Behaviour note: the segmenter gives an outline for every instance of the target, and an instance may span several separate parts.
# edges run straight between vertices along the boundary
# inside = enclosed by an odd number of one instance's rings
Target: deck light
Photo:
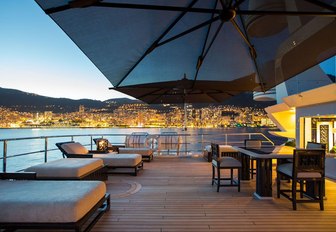
[[[100,139],[98,140],[97,141],[97,151],[104,152],[108,150],[108,140],[106,139]]]

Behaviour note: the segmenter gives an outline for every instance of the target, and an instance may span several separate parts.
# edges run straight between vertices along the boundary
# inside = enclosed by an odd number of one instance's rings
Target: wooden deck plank
[[[111,210],[103,216],[91,231],[158,231],[162,232],[169,231],[173,232],[180,231],[311,231],[336,231],[336,182],[326,180],[326,191],[325,210],[320,212],[318,204],[299,204],[297,212],[292,210],[291,202],[284,198],[268,200],[257,200],[252,197],[255,186],[254,180],[242,182],[241,193],[237,192],[237,188],[221,188],[217,194],[215,186],[211,186],[211,164],[200,159],[184,158],[171,158],[155,157],[154,162],[146,163],[144,169],[138,176],[118,175],[109,176],[109,182],[113,180],[114,185],[108,185],[108,190],[111,194]],[[135,181],[140,187],[139,191],[124,196],[117,191],[125,191],[125,183],[134,183]],[[118,190],[118,181],[124,185]],[[275,198],[275,190],[272,194]]]

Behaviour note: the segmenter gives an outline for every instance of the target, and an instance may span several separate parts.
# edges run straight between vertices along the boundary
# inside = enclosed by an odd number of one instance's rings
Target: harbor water
[[[256,133],[262,133],[265,135],[277,145],[283,144],[287,140],[283,138],[273,136],[268,132],[276,129],[272,128],[251,128],[242,127],[238,128],[188,128],[187,132],[179,128],[106,128],[49,128],[17,129],[0,129],[0,139],[5,140],[3,139],[23,138],[51,136],[61,136],[63,137],[48,138],[47,145],[48,152],[47,159],[49,161],[62,158],[62,154],[54,144],[58,142],[64,142],[73,140],[87,145],[90,150],[91,136],[86,136],[72,137],[72,135],[84,135],[95,134],[114,135],[110,137],[106,136],[112,144],[123,144],[125,139],[125,135],[134,132],[146,132],[150,134],[157,135],[163,132],[172,131],[176,132],[181,135],[184,141],[188,143],[190,149],[198,143],[198,149],[202,149],[202,146],[211,142],[210,140],[216,139],[216,142],[224,142],[223,134]],[[6,156],[8,157],[6,161],[7,171],[16,171],[21,170],[30,166],[44,162],[44,157],[45,139],[26,139],[24,140],[20,140],[10,141],[6,144],[7,148],[7,152]],[[3,169],[4,142],[0,142],[0,168]],[[32,151],[42,151],[38,153],[26,155],[19,155],[31,152]],[[238,141],[242,137],[237,136],[236,135]],[[199,144],[201,140],[203,144]]]

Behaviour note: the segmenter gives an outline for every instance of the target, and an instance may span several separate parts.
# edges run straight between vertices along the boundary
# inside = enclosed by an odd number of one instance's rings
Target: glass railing
[[[37,164],[53,160],[62,158],[62,154],[55,144],[59,142],[73,141],[78,142],[85,146],[90,150],[95,150],[96,146],[92,140],[96,138],[104,138],[109,140],[112,145],[121,146],[125,146],[125,138],[131,134],[80,134],[76,135],[68,135],[46,136],[33,137],[15,138],[0,139],[0,143],[3,147],[0,155],[0,168],[3,172],[14,171],[18,171]],[[144,145],[146,147],[153,149],[155,156],[163,156],[167,155],[172,156],[184,156],[201,155],[208,144],[215,143],[237,146],[243,145],[245,139],[260,139],[264,145],[274,145],[273,141],[261,133],[214,133],[211,134],[187,133],[180,134],[176,133],[162,133],[160,134],[149,134]]]

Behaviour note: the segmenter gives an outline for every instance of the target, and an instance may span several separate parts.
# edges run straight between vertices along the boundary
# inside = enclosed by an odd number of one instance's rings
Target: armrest
[[[93,158],[93,155],[91,154],[82,154],[84,155],[78,154],[66,154],[66,157],[69,158]]]
[[[8,172],[10,173],[0,173],[0,179],[4,180],[7,179],[24,180],[35,180],[36,178],[36,173],[34,172],[12,172],[14,173]]]

